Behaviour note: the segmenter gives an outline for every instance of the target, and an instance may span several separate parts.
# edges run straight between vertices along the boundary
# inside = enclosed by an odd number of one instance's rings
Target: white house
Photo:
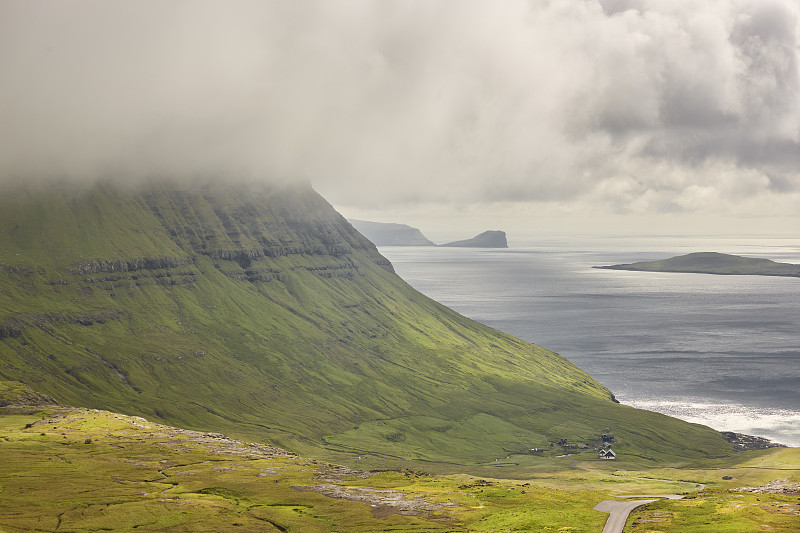
[[[602,459],[615,460],[616,458],[616,453],[610,448],[606,450],[600,450],[598,454],[598,457]]]

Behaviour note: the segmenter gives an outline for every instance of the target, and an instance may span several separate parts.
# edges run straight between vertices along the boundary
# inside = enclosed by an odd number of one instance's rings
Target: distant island
[[[430,240],[418,229],[404,224],[394,223],[384,223],[352,219],[348,219],[349,223],[377,246],[437,246]],[[505,231],[486,231],[472,238],[439,245],[438,246],[451,247],[498,248],[508,248]]]
[[[697,252],[658,261],[641,262],[608,266],[597,266],[593,268],[633,271],[662,272],[714,274],[721,275],[750,275],[796,277],[800,277],[800,265],[776,262],[771,260],[760,258],[752,258],[713,252]]]
[[[358,231],[371,241],[377,246],[434,246],[435,244],[422,234],[419,229],[404,224],[390,223],[385,223],[348,219],[348,222]]]
[[[464,247],[487,248],[508,248],[507,240],[505,232],[497,230],[489,230],[469,239],[456,241],[440,245],[444,247]]]

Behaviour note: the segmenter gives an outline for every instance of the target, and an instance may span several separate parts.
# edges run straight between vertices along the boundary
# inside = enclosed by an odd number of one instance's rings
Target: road
[[[649,498],[627,501],[605,500],[596,505],[593,510],[610,513],[602,532],[603,533],[622,533],[628,517],[631,512],[638,507],[651,503],[660,499],[680,499],[684,496],[676,495],[643,495],[639,496],[624,496],[624,498]]]
[[[628,479],[637,479],[651,481],[661,481],[671,483],[678,483],[691,485],[695,486],[698,491],[701,491],[705,489],[706,485],[698,482],[684,481],[673,480],[656,478],[644,477],[635,477],[619,476]],[[669,499],[681,499],[679,498],[669,498],[669,496],[652,496],[660,498],[665,497]],[[616,476],[619,474],[611,474]]]

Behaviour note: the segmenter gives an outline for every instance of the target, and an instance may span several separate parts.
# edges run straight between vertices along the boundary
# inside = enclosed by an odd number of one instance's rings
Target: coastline
[[[663,398],[632,398],[623,394],[620,402],[631,407],[657,412],[689,422],[702,424],[712,428],[725,435],[730,435],[725,439],[741,448],[736,451],[777,447],[800,447],[796,428],[800,421],[800,410],[762,408],[734,403],[710,402],[706,399],[694,398],[684,398],[680,401]]]
[[[662,257],[702,249],[722,248],[724,252],[745,256],[767,256],[782,262],[800,264],[796,239],[760,241],[754,244],[750,239],[686,238],[570,238],[539,235],[522,242],[517,238],[512,249],[472,251],[461,249],[381,248],[400,275],[419,290],[459,312],[492,327],[560,353],[612,390],[619,402],[725,431],[760,436],[791,447],[800,447],[800,397],[794,384],[798,378],[797,321],[800,317],[800,304],[778,276],[671,276],[646,272],[635,274],[591,267]]]
[[[800,278],[800,274],[763,273],[731,272],[723,272],[719,271],[715,272],[689,269],[681,270],[670,270],[664,269],[660,270],[641,268],[629,267],[626,265],[609,265],[607,266],[592,266],[593,269],[610,270],[634,272],[641,272],[665,274],[701,274],[719,276],[756,276],[773,277],[796,278]]]
[[[765,437],[751,435],[727,431],[720,431],[724,439],[733,444],[736,452],[748,451],[766,449],[778,447],[789,447],[784,444],[777,443]]]

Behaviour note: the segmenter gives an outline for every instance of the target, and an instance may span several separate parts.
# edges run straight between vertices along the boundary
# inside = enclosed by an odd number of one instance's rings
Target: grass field
[[[467,475],[435,475],[407,470],[359,471],[301,457],[273,447],[230,440],[221,435],[186,431],[107,411],[51,407],[39,412],[33,407],[6,407],[0,409],[0,531],[166,531],[281,531],[285,532],[470,531],[501,532],[523,531],[600,532],[607,515],[591,509],[600,501],[628,494],[686,493],[685,500],[657,502],[634,514],[626,531],[798,531],[800,494],[774,495],[727,491],[738,486],[762,486],[775,479],[800,480],[800,449],[779,449],[741,453],[730,459],[702,462],[690,468],[675,469],[625,470],[622,465],[579,456],[575,465],[555,458],[541,460],[551,465],[526,479],[481,478]]]

